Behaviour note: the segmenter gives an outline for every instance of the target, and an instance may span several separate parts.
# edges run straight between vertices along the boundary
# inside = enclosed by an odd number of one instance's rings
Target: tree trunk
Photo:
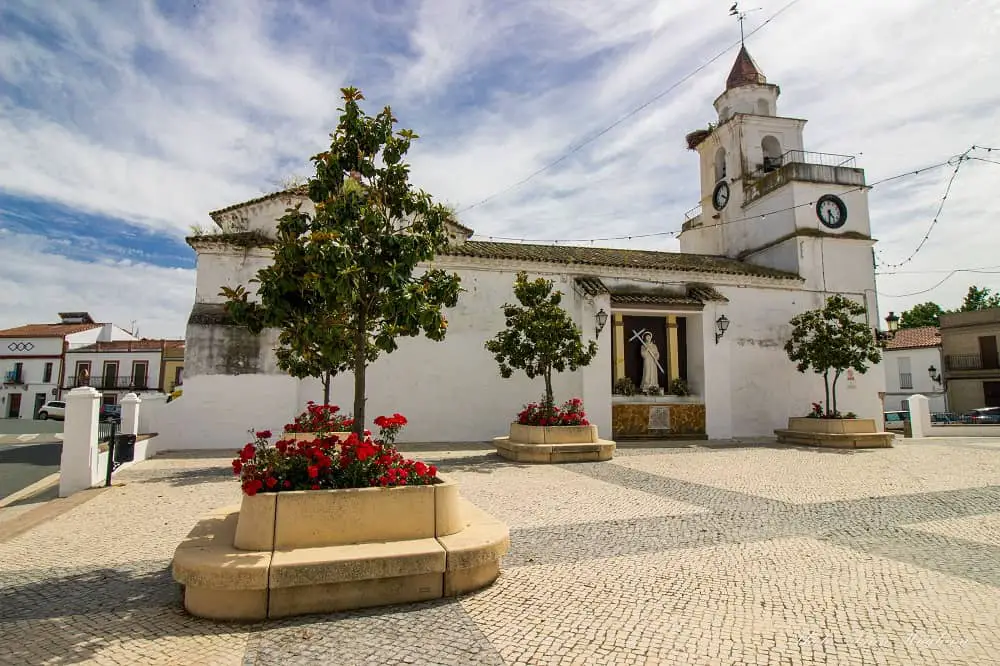
[[[329,404],[330,396],[330,392],[331,374],[329,371],[324,374],[322,378],[323,388],[323,405]]]
[[[354,363],[354,396],[353,417],[354,421],[352,431],[362,438],[365,430],[366,377],[366,368],[367,314],[363,309],[359,312],[356,325],[354,351],[355,356]]]
[[[545,408],[550,414],[554,406],[554,398],[552,386],[551,372],[551,368],[546,368],[544,372],[545,388]]]
[[[830,399],[831,395],[830,392],[829,375],[829,371],[825,371],[823,374],[825,390],[825,410],[827,415],[830,415],[830,405],[831,407]]]
[[[832,395],[833,415],[835,416],[837,413],[837,401],[836,388],[837,382],[841,374],[842,373],[838,370],[835,374],[832,386]]]

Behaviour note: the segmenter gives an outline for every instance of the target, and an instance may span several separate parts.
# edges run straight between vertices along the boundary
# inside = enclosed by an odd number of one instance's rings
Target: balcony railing
[[[912,377],[912,373],[906,373],[900,372],[899,377],[900,389],[913,389]]]
[[[6,384],[24,384],[22,373],[16,370],[12,371],[9,371],[4,374],[4,378],[3,382]]]
[[[946,368],[953,371],[970,370],[977,370],[984,369],[981,356],[980,354],[962,354],[958,355],[946,355],[945,360]]]
[[[855,156],[814,152],[810,151],[791,150],[779,156],[773,157],[764,156],[764,161],[754,172],[750,177],[757,178],[776,170],[787,164],[798,163],[829,167],[837,167],[856,168],[856,160]]]
[[[71,378],[68,384],[65,388],[90,387],[102,390],[134,389],[145,390],[149,388],[149,377],[144,375],[134,376],[93,376],[85,379],[77,378]]]

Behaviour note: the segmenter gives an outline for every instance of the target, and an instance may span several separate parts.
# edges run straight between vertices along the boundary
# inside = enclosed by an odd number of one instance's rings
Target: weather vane
[[[738,2],[734,2],[729,11],[730,16],[734,16],[738,18],[741,36],[741,46],[744,42],[744,22],[748,13],[749,13],[763,9],[759,7],[750,10],[742,11],[738,8]]]

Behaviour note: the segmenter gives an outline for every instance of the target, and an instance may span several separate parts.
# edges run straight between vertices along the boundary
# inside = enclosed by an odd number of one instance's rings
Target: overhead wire
[[[938,282],[929,288],[905,294],[886,294],[882,292],[876,292],[879,296],[887,298],[903,298],[922,295],[933,291],[942,285],[952,277],[959,273],[992,274],[1000,274],[1000,271],[993,271],[973,269],[954,269]]]
[[[556,159],[544,165],[520,180],[474,203],[459,209],[455,213],[461,213],[478,207],[523,185],[562,162],[583,148],[612,130],[651,105],[658,101],[705,69],[723,56],[736,46],[740,46],[744,40],[742,39],[730,45],[674,83],[670,86],[645,102],[634,108],[604,128],[572,146]],[[746,36],[751,36],[762,29],[801,0],[791,0],[758,26],[749,32]]]
[[[488,240],[509,241],[513,242],[566,244],[575,243],[592,243],[596,241],[607,241],[630,240],[655,237],[670,236],[675,237],[681,233],[682,229],[668,231],[652,232],[614,236],[594,237],[570,239],[532,239],[524,237],[487,236]],[[853,187],[841,193],[845,194],[856,191],[871,189],[880,185],[906,177],[912,176],[953,164],[958,155],[944,161],[915,169],[910,169],[901,173],[875,181],[869,184]],[[812,200],[805,202],[755,215],[742,217],[720,222],[718,226],[753,220],[760,219],[805,207],[814,206],[817,201]]]

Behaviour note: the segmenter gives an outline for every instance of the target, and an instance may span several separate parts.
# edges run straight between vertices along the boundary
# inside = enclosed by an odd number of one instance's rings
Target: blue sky
[[[194,293],[194,255],[182,241],[192,225],[211,226],[208,211],[274,190],[284,178],[307,175],[308,157],[320,148],[336,121],[340,86],[356,85],[366,93],[370,112],[389,102],[402,123],[422,136],[410,153],[414,183],[461,209],[517,182],[668,87],[737,39],[738,32],[722,0],[508,0],[377,0],[373,2],[231,0],[46,2],[7,0],[0,11],[0,326],[52,320],[58,311],[86,309],[102,320],[137,321],[144,336],[182,336]],[[897,4],[857,0],[801,0],[751,38],[747,44],[771,82],[781,85],[780,114],[807,119],[807,149],[856,155],[871,181],[944,159],[976,144],[1000,147],[1000,98],[995,63],[1000,61],[1000,1],[980,0],[951,3],[915,0],[902,12]],[[584,238],[675,230],[699,198],[696,156],[684,149],[683,135],[713,119],[712,101],[722,89],[736,48],[689,81],[528,183],[462,214],[461,221],[483,237]],[[1000,273],[959,274],[926,295],[892,297],[928,289],[955,267],[1000,270],[995,254],[1000,164],[969,161],[958,178],[927,248],[896,274],[879,276],[880,308],[897,310],[930,298],[952,306],[972,281],[1000,288]],[[924,235],[944,191],[947,175],[945,169],[871,191],[872,227],[886,262],[904,259]],[[751,30],[786,3],[764,0],[746,22]],[[676,251],[672,237],[606,243]]]

